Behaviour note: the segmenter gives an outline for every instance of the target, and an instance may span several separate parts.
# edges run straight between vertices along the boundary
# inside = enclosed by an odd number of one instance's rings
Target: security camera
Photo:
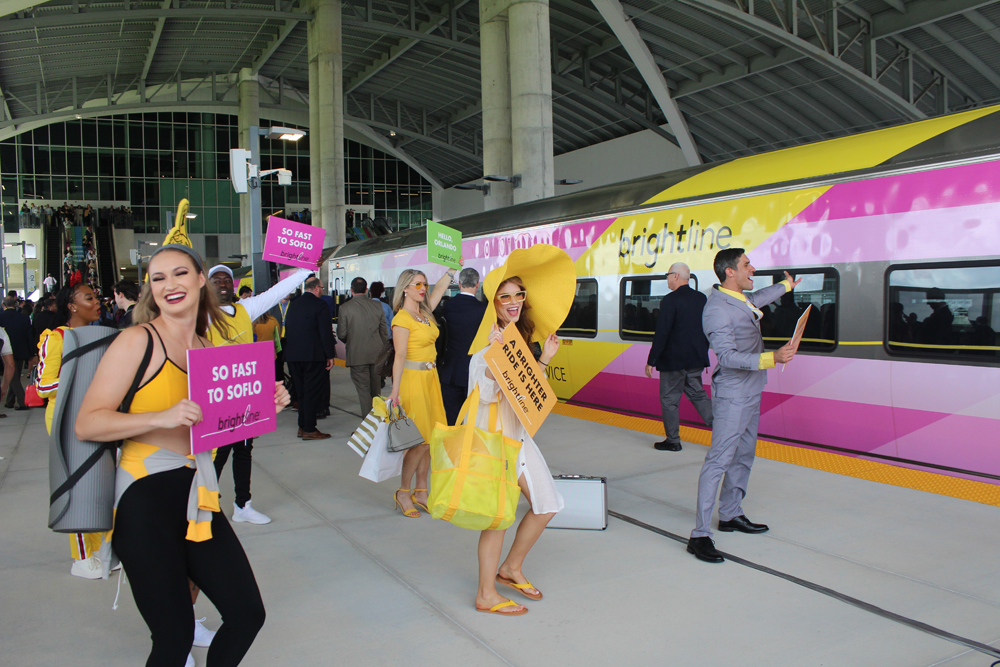
[[[291,185],[292,176],[292,172],[287,169],[279,169],[277,173],[279,185],[283,186],[287,186]]]

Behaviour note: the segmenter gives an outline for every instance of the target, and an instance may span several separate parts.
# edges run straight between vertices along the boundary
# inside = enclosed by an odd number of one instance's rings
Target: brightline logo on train
[[[658,231],[650,231],[655,228],[653,224],[645,225],[640,233],[630,233],[627,227],[621,230],[618,245],[618,257],[631,263],[641,263],[648,268],[654,268],[661,255],[670,255],[688,252],[713,251],[729,248],[732,243],[732,229],[727,225],[718,226],[714,223],[704,227],[697,220],[691,219],[686,223],[682,221],[676,231],[670,231],[668,223],[662,223]]]

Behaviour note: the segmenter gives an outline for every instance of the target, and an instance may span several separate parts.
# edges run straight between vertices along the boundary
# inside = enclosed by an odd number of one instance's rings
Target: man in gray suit
[[[388,338],[388,329],[383,311],[379,304],[366,296],[367,282],[362,277],[357,277],[351,282],[352,298],[340,305],[337,332],[337,337],[346,345],[346,364],[350,369],[352,381],[355,385],[363,416],[371,412],[373,398],[380,394],[380,379],[376,371],[375,364]]]
[[[773,352],[765,352],[760,328],[761,308],[793,290],[798,283],[785,271],[786,280],[745,296],[743,292],[753,289],[754,268],[742,248],[729,248],[716,253],[714,270],[722,285],[715,285],[704,308],[702,319],[703,328],[718,359],[712,378],[713,431],[711,444],[699,477],[695,530],[691,534],[686,550],[705,562],[722,563],[724,559],[714,546],[710,524],[720,480],[724,477],[719,502],[719,530],[725,532],[761,533],[768,530],[767,525],[751,523],[744,514],[741,503],[746,494],[748,480],[755,453],[762,392],[767,378],[767,369],[775,367],[775,363],[787,363],[795,355],[789,343]]]

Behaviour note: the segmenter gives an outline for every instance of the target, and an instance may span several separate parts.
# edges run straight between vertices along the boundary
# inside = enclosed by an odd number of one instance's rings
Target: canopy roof
[[[712,162],[864,131],[1000,101],[1000,0],[673,0],[550,0],[555,152],[560,154],[649,128],[688,150],[689,162]],[[31,6],[24,0],[0,0],[0,134],[59,119],[130,111],[216,107],[236,113],[236,73],[247,66],[261,77],[261,116],[270,108],[303,111],[308,100],[307,23],[311,16],[300,0],[276,0],[268,3],[227,0],[57,0]],[[342,0],[346,124],[414,163],[444,187],[482,177],[478,1],[454,0],[452,5],[420,0]]]

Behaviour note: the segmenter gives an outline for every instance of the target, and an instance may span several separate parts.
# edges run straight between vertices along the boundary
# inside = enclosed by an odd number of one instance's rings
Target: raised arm
[[[246,310],[252,322],[275,306],[286,296],[290,294],[312,274],[317,271],[303,268],[286,278],[280,281],[263,293],[244,299],[239,302]]]
[[[201,420],[201,409],[190,399],[183,399],[164,411],[131,414],[118,412],[119,407],[124,399],[138,370],[147,345],[147,332],[144,327],[137,326],[122,331],[103,356],[79,411],[75,424],[77,438],[99,442],[110,442],[143,435],[152,431],[193,425]]]
[[[431,293],[428,297],[428,307],[431,311],[435,310],[443,297],[454,278],[456,270],[452,269],[448,269],[442,277],[435,284]]]

